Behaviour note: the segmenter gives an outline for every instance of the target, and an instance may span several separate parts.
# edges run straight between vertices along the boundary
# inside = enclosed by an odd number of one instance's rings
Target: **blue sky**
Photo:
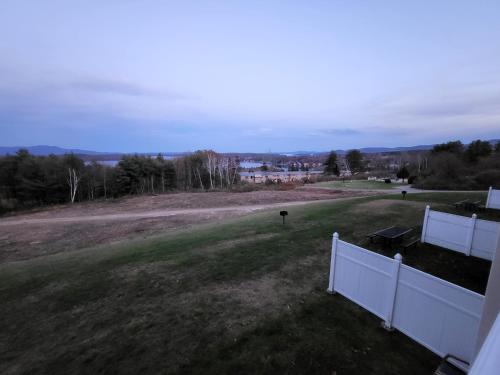
[[[103,151],[181,151],[210,148],[220,151],[277,151],[342,149],[371,146],[399,146],[434,143],[455,139],[500,138],[500,1],[171,1],[127,0],[46,1],[1,0],[0,8],[0,146],[46,144]]]

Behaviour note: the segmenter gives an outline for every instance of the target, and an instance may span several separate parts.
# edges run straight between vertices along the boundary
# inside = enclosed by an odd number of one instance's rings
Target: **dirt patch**
[[[189,228],[195,225],[243,215],[243,212],[228,212],[198,215],[178,215],[165,218],[141,218],[133,220],[107,221],[72,223],[55,223],[20,225],[0,227],[0,263],[23,260],[100,245],[107,244],[139,238],[144,238],[168,232],[173,230]]]
[[[79,204],[49,208],[36,212],[10,216],[0,219],[0,263],[29,259],[42,256],[137,238],[143,238],[179,229],[187,228],[200,224],[239,217],[255,211],[273,207],[274,204],[286,203],[295,204],[305,201],[346,198],[364,195],[359,192],[338,192],[324,189],[297,189],[289,191],[257,191],[246,193],[226,193],[222,192],[204,193],[183,193],[154,196],[131,197],[114,201]],[[176,211],[168,209],[164,207],[176,207]]]
[[[127,197],[113,200],[77,203],[73,205],[61,205],[25,212],[13,213],[2,218],[6,220],[14,217],[19,220],[28,220],[32,219],[77,217],[110,215],[124,213],[140,213],[172,209],[195,209],[258,205],[303,201],[308,201],[343,198],[365,195],[368,193],[325,189],[302,188],[293,190],[282,191],[268,190],[237,193],[229,192],[178,193],[163,194],[152,196],[143,196]]]
[[[382,213],[396,212],[402,208],[406,208],[411,207],[418,209],[425,207],[425,204],[421,202],[407,201],[396,200],[390,199],[381,199],[359,204],[355,206],[352,210],[353,213],[364,213],[374,211]]]

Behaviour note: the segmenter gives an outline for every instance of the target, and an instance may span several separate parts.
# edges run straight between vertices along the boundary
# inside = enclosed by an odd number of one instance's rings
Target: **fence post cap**
[[[477,217],[477,216],[474,212],[472,215],[473,220],[474,219],[478,218]]]
[[[430,205],[426,205],[426,210],[429,210],[430,209]]]
[[[401,254],[399,253],[398,253],[394,255],[394,259],[399,262],[401,262],[403,258]]]
[[[334,232],[333,237],[335,238],[339,238],[339,234],[336,232]]]

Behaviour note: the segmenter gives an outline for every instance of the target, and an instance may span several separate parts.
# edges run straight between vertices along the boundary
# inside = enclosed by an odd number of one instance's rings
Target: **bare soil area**
[[[345,198],[368,195],[373,193],[324,189],[302,189],[279,191],[257,191],[241,193],[214,192],[208,193],[176,193],[152,196],[130,197],[114,200],[63,205],[0,217],[0,263],[22,260],[62,252],[141,237],[145,237],[195,225],[241,216],[259,210],[277,207],[283,204],[293,205],[311,201]]]
[[[54,206],[27,212],[25,211],[4,216],[1,220],[14,217],[21,219],[28,218],[76,217],[104,215],[122,213],[130,213],[147,212],[155,210],[172,209],[193,209],[256,205],[302,201],[309,201],[366,195],[366,192],[357,192],[338,190],[309,188],[280,191],[276,190],[266,190],[246,192],[225,192],[171,193],[147,196],[133,196],[103,201],[87,202]]]

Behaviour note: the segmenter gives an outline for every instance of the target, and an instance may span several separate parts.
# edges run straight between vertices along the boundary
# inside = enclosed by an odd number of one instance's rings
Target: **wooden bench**
[[[466,200],[459,201],[454,203],[455,208],[464,207],[469,201],[469,199],[464,199]]]
[[[463,204],[464,209],[471,211],[472,211],[476,210],[481,203],[481,201],[477,201],[471,202],[469,201]]]
[[[420,238],[416,237],[412,237],[408,239],[402,244],[402,249],[405,251],[410,248],[413,247],[417,247],[418,243],[420,242]]]
[[[374,243],[373,239],[377,237],[378,236],[374,233],[373,233],[366,235],[366,237],[369,241],[370,243]]]

